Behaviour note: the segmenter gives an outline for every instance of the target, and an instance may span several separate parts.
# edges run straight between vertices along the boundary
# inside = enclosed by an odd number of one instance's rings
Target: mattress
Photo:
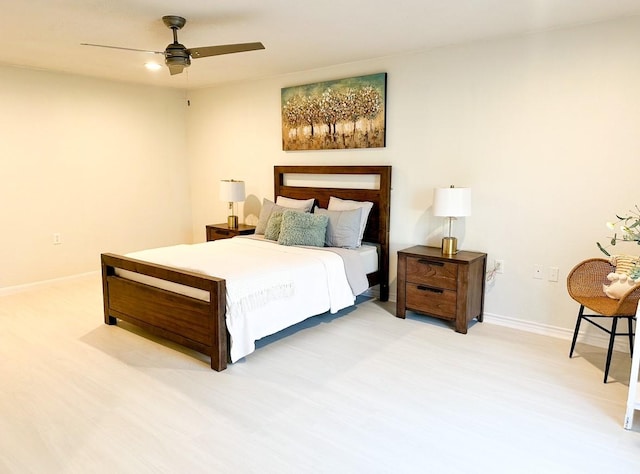
[[[354,303],[356,293],[366,290],[366,275],[362,268],[373,268],[374,257],[377,265],[377,247],[368,246],[356,252],[340,249],[338,253],[348,255],[348,260],[330,250],[280,246],[268,240],[236,238],[191,245],[180,245],[131,253],[126,257],[219,277],[225,279],[227,292],[226,322],[231,338],[231,360],[236,361],[255,350],[255,341],[299,322],[309,317],[329,311],[334,313]],[[208,300],[208,292],[127,271],[117,269],[116,274],[122,277],[202,300]],[[347,272],[357,273],[358,287],[354,293],[352,278],[347,278]],[[352,269],[347,271],[345,265]]]
[[[209,301],[209,293],[206,291],[172,282],[151,277],[120,269],[116,269],[116,275],[173,292],[204,301]],[[378,249],[375,245],[363,243],[362,247],[350,250],[356,253],[360,261],[365,274],[373,273],[378,270],[379,264]],[[147,260],[148,251],[142,251],[126,254],[127,257],[148,261],[154,260]],[[264,240],[263,236],[238,236],[237,239],[246,238],[250,238],[254,240]],[[224,277],[222,275],[216,274],[211,274],[210,276]],[[157,261],[153,263],[162,263]],[[177,267],[185,269],[185,267]]]

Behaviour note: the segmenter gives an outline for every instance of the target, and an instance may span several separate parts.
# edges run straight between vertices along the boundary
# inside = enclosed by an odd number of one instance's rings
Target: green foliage
[[[626,215],[616,215],[617,221],[613,222],[607,222],[607,227],[614,231],[618,228],[622,237],[618,238],[618,232],[614,232],[609,244],[614,247],[618,241],[632,242],[634,241],[640,246],[640,208],[636,204],[633,209]],[[610,256],[610,253],[597,241],[597,246],[605,255]]]
[[[609,252],[598,242],[596,243],[599,249],[607,256],[611,256]]]

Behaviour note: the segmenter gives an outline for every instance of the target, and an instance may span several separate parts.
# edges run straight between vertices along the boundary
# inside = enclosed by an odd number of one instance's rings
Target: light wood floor
[[[414,315],[403,321],[393,316],[393,303],[364,302],[346,315],[317,317],[283,337],[270,337],[255,353],[220,374],[210,370],[206,357],[143,337],[129,328],[105,326],[102,321],[99,277],[91,276],[0,298],[0,473],[409,473],[640,473],[640,413],[631,432],[623,429],[629,363],[627,354],[615,353],[610,383],[602,384],[603,349],[579,344],[575,359],[567,358],[569,342],[484,323],[474,325],[466,336],[458,334],[442,322]]]

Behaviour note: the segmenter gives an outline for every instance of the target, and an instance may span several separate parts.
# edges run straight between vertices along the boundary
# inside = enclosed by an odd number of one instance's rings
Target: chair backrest
[[[635,314],[640,298],[640,281],[633,286],[618,300],[610,298],[603,292],[603,286],[610,283],[606,276],[616,269],[606,258],[591,258],[580,263],[571,270],[567,277],[567,289],[571,298],[583,304],[586,298],[595,300],[590,301],[589,308],[607,315],[631,315]],[[616,305],[612,307],[611,302],[617,301]],[[599,305],[598,298],[602,298]]]

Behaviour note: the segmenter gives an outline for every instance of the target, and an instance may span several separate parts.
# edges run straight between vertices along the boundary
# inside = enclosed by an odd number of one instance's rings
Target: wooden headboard
[[[389,239],[390,217],[391,171],[391,166],[274,166],[274,198],[281,196],[297,199],[316,199],[316,205],[326,209],[331,195],[343,199],[372,202],[373,206],[368,219],[363,241],[377,245],[379,254],[379,270],[372,274],[368,275],[370,286],[380,284],[380,301],[387,301],[389,292]],[[372,176],[377,184],[376,189],[351,187],[320,187],[309,185],[286,185],[286,175],[363,175]]]

